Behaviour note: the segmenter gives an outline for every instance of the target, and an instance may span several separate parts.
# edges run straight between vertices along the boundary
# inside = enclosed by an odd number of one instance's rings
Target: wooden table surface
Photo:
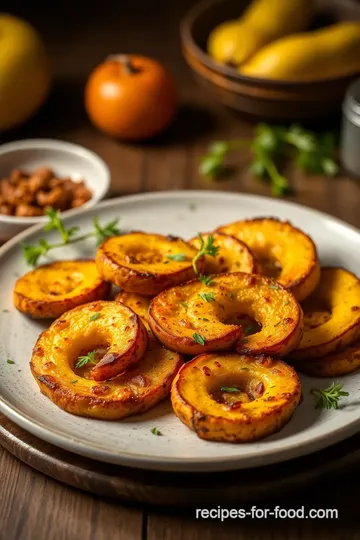
[[[148,191],[184,189],[212,189],[268,195],[268,187],[252,179],[246,171],[247,153],[239,155],[239,171],[228,182],[212,183],[198,175],[198,161],[210,140],[251,135],[253,125],[211,101],[195,84],[182,58],[178,35],[179,20],[192,0],[176,1],[126,2],[127,6],[105,2],[93,9],[85,10],[65,1],[57,9],[52,2],[46,9],[36,10],[36,2],[25,8],[17,1],[1,7],[27,18],[36,25],[44,35],[53,59],[56,81],[53,94],[39,115],[24,127],[6,137],[3,141],[32,137],[53,137],[77,142],[97,152],[109,164],[112,175],[112,196]],[[195,520],[195,510],[179,514],[159,508],[154,509],[127,506],[88,495],[64,486],[34,471],[0,449],[0,540],[152,540],[167,539],[172,540],[263,539],[296,540],[321,539],[354,540],[360,538],[356,524],[359,520],[358,504],[351,494],[352,486],[358,486],[359,472],[348,475],[326,489],[311,487],[311,493],[282,501],[271,500],[271,507],[277,504],[298,509],[303,503],[318,508],[337,508],[341,518],[337,521],[249,521],[233,520],[222,523],[215,520]],[[108,139],[91,127],[83,108],[83,86],[89,71],[107,55],[121,52],[135,52],[158,58],[172,71],[177,80],[181,103],[177,120],[168,133],[155,141],[139,145],[124,145]],[[345,177],[330,180],[321,177],[309,178],[288,170],[296,194],[290,199],[327,212],[360,228],[360,183]]]

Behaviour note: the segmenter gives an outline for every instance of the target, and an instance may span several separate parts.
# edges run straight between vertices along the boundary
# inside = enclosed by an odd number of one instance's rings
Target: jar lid
[[[351,115],[350,119],[355,116],[360,118],[360,79],[356,79],[348,88],[345,96],[344,105],[344,111],[347,115]]]

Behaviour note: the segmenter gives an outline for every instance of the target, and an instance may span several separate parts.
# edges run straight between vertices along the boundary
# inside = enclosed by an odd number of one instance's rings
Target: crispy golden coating
[[[63,332],[59,335],[54,328],[50,336],[47,330],[40,337],[34,348],[31,364],[31,371],[41,391],[59,407],[72,414],[106,420],[116,420],[125,418],[131,415],[144,413],[169,395],[171,384],[176,374],[183,363],[183,359],[179,354],[167,350],[155,339],[150,340],[148,348],[137,364],[116,377],[102,382],[89,378],[89,372],[86,367],[81,369],[74,369],[73,341],[68,341],[68,345],[61,351],[56,352],[55,347],[60,347]],[[55,351],[55,355],[51,353],[51,343]]]
[[[166,288],[192,279],[195,275],[192,265],[192,260],[198,251],[181,239],[176,237],[140,232],[133,232],[105,240],[97,251],[96,262],[99,271],[105,281],[110,281],[128,292],[150,296],[154,296]],[[204,259],[200,258],[197,263],[197,267],[200,272],[204,265]]]
[[[256,219],[239,221],[225,226],[219,227],[217,231],[236,237],[247,245],[260,263],[264,274],[274,278],[292,292],[297,300],[301,301],[311,294],[318,284],[320,273],[319,261],[315,245],[309,236],[289,223],[273,218],[258,218]]]
[[[311,296],[303,304],[305,316],[305,329],[303,337],[297,349],[291,352],[291,358],[297,360],[301,359],[305,360],[323,357],[334,353],[343,351],[348,345],[352,344],[360,338],[360,281],[353,273],[341,268],[323,268],[319,285]]]
[[[89,377],[102,382],[121,373],[132,365],[137,363],[144,354],[148,344],[148,334],[140,318],[127,307],[117,302],[99,301],[83,305],[66,312],[41,334],[35,347],[34,354],[40,357],[47,357],[55,369],[59,370],[66,365],[70,370],[74,370],[79,357],[100,349],[105,353],[99,362],[88,362],[85,369],[89,371]]]
[[[16,308],[23,313],[37,319],[48,318],[56,318],[67,311],[75,307],[89,302],[106,298],[110,291],[110,285],[101,278],[97,270],[94,260],[65,260],[43,265],[27,273],[16,281],[13,293],[13,301]]]
[[[186,364],[181,368],[172,385],[171,398],[173,409],[178,418],[202,439],[223,442],[251,442],[269,435],[281,429],[289,420],[300,401],[301,393],[301,383],[295,371],[284,362],[265,356],[255,357],[231,354],[202,354]]]
[[[220,233],[207,233],[201,235],[206,243],[210,235],[214,238],[215,245],[219,248],[218,253],[215,257],[205,256],[204,274],[214,274],[238,272],[253,273],[260,273],[260,266],[248,247],[242,242],[236,238],[226,234]],[[190,240],[189,244],[198,250],[200,249],[200,240],[198,236]]]
[[[349,346],[341,352],[329,355],[324,357],[308,360],[300,360],[294,363],[295,370],[308,375],[319,377],[336,377],[345,375],[354,372],[360,368],[360,342],[358,341],[354,344]]]
[[[220,350],[227,350],[236,346],[239,353],[285,355],[297,346],[302,336],[303,328],[303,314],[300,306],[291,293],[272,279],[260,275],[240,273],[214,275],[212,287],[207,287],[197,280],[163,291],[151,301],[149,312],[149,320],[151,328],[160,341],[173,350],[193,355]],[[243,337],[244,332],[240,321],[245,313],[254,322],[253,327],[260,328],[258,332]]]

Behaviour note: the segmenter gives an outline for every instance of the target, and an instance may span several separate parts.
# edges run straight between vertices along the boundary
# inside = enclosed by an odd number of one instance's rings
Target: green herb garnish
[[[60,236],[60,241],[55,243],[51,244],[44,238],[40,239],[37,244],[23,244],[21,245],[24,258],[29,265],[35,266],[40,258],[47,255],[50,250],[79,242],[89,238],[95,237],[97,245],[109,237],[119,234],[120,232],[117,226],[118,220],[114,220],[102,227],[99,223],[98,217],[94,217],[93,221],[94,231],[84,235],[78,235],[79,227],[72,227],[67,230],[60,216],[60,212],[50,208],[45,212],[48,218],[48,222],[43,229],[45,232],[53,230],[57,230]]]
[[[341,397],[345,396],[349,396],[349,392],[342,391],[343,385],[338,383],[333,382],[329,388],[325,389],[321,389],[315,388],[311,389],[311,393],[316,396],[318,396],[318,400],[316,404],[316,409],[332,409],[330,408],[338,409],[338,403]]]
[[[155,427],[151,429],[151,433],[154,435],[158,436],[162,436],[162,433]]]
[[[249,368],[245,367],[242,367],[241,370],[245,371],[249,371]]]
[[[198,295],[203,301],[207,302],[211,302],[215,300],[214,294],[212,293],[199,293]]]
[[[202,282],[205,286],[209,287],[213,285],[213,280],[212,276],[208,276],[203,274],[199,274],[198,278],[200,282]]]
[[[180,302],[180,303],[186,310],[188,308],[188,304],[184,302]]]
[[[327,176],[334,176],[340,171],[336,158],[336,150],[337,144],[336,137],[331,133],[319,134],[310,131],[298,125],[293,125],[288,128],[261,123],[257,126],[254,138],[250,140],[217,141],[210,145],[207,153],[203,158],[200,164],[200,173],[212,179],[222,178],[229,173],[229,169],[225,163],[227,156],[233,152],[245,147],[251,150],[253,158],[249,167],[250,172],[256,177],[269,183],[273,196],[283,196],[291,190],[288,180],[279,171],[278,165],[283,163],[285,157],[294,159],[296,166],[308,174],[323,174]]]
[[[225,387],[223,386],[220,388],[221,392],[233,393],[241,391],[240,390],[240,389],[236,387]]]
[[[16,363],[12,360],[10,359],[9,359],[7,359],[7,363],[12,365]]]
[[[245,327],[244,326],[243,331],[245,335],[249,335],[252,331],[253,330],[253,326],[251,325],[249,325]]]
[[[78,382],[77,378],[76,380],[72,380],[70,384],[74,384]]]
[[[232,292],[228,292],[227,295],[228,298],[231,299],[235,296],[234,295]]]
[[[205,345],[205,341],[206,341],[204,337],[197,333],[194,333],[193,336],[194,341],[203,346]]]
[[[95,358],[96,352],[96,350],[89,352],[88,354],[83,356],[79,356],[77,361],[75,365],[76,368],[80,368],[88,364],[88,363],[95,364],[96,364]]]
[[[171,254],[166,257],[169,259],[175,261],[182,261],[186,260],[186,255],[183,253],[178,253],[176,254]]]
[[[275,325],[274,323],[274,327],[278,327],[276,326],[280,325],[281,321],[278,321]]]
[[[279,290],[279,287],[274,285],[269,285],[269,288],[275,290]]]
[[[198,237],[200,241],[200,247],[198,253],[193,257],[192,264],[195,274],[198,274],[198,270],[196,264],[199,258],[206,255],[213,257],[215,257],[220,249],[214,244],[215,240],[213,236],[209,235],[206,241],[206,243],[201,233],[198,233]]]
[[[89,320],[91,321],[95,321],[96,320],[100,317],[100,313],[96,313],[92,315]]]

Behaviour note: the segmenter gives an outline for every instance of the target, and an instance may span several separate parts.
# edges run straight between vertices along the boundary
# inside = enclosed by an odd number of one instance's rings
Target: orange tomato
[[[85,93],[85,105],[88,115],[92,122],[98,129],[115,138],[127,140],[139,140],[151,138],[166,129],[172,121],[175,115],[177,107],[177,99],[174,81],[168,71],[156,61],[146,57],[134,55],[116,55],[110,57],[94,69],[87,82]]]

